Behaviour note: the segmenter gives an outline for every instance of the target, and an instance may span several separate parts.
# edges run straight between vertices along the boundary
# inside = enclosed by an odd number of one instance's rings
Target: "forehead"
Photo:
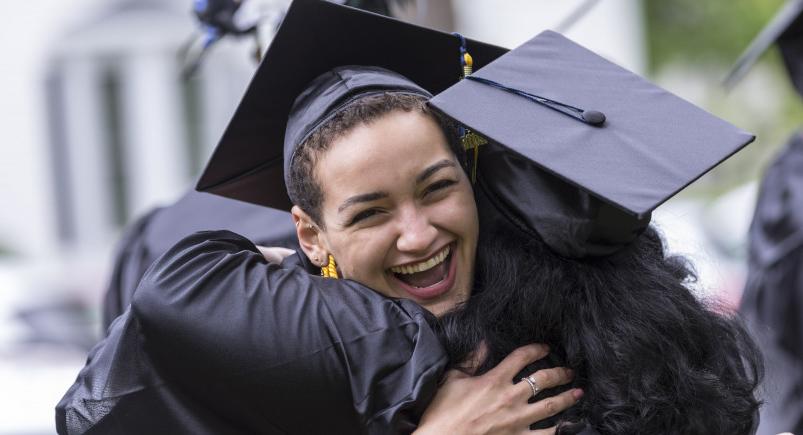
[[[318,161],[316,168],[316,175],[324,193],[324,206],[353,195],[383,191],[388,192],[397,188],[406,188],[415,184],[415,178],[427,167],[445,159],[456,160],[449,148],[446,138],[439,125],[432,116],[418,111],[393,111],[369,123],[356,126],[334,141]]]

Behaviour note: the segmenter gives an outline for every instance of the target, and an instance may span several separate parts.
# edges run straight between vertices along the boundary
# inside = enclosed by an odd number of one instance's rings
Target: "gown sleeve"
[[[210,427],[209,432],[221,433],[220,424],[236,433],[403,433],[412,431],[434,393],[446,363],[446,356],[430,325],[431,315],[411,301],[388,299],[352,281],[325,279],[312,275],[299,265],[298,257],[280,265],[268,264],[250,241],[228,231],[201,232],[184,239],[153,264],[136,290],[129,313],[112,326],[134,324],[122,349],[138,356],[148,365],[147,380],[127,381],[120,384],[138,384],[137,394],[142,394],[141,384],[150,384],[146,389],[158,389],[169,403],[163,405],[151,394],[145,407],[178,410],[168,417],[197,434],[200,428]],[[88,375],[108,380],[108,370],[125,363],[110,357],[111,363],[103,365],[99,363]],[[126,410],[113,407],[100,418],[118,420],[125,424]],[[74,399],[104,388],[72,388],[68,393]],[[94,398],[119,397],[127,393],[124,387],[112,392],[96,394]],[[120,345],[112,333],[99,347]]]

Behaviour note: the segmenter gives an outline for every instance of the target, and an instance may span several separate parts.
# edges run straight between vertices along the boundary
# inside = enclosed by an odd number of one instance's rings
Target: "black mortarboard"
[[[724,82],[726,87],[731,88],[743,77],[761,56],[772,44],[777,42],[788,70],[796,88],[803,96],[803,0],[788,0],[771,21],[767,24],[735,63]]]
[[[648,224],[652,210],[716,165],[753,140],[753,136],[741,130],[554,32],[545,31],[436,96],[429,103],[437,109],[491,141],[479,147],[478,189],[506,216],[521,228],[536,233],[552,248],[565,256],[578,257],[609,254],[633,240]]]
[[[289,209],[291,204],[284,186],[284,170],[295,147],[318,125],[357,93],[390,90],[427,94],[440,92],[456,82],[462,75],[460,37],[406,23],[394,19],[321,0],[295,0],[291,5],[260,66],[196,187],[199,190],[279,209]],[[475,65],[480,67],[508,50],[468,40],[467,47],[473,56]],[[347,65],[364,66],[368,68],[338,68]],[[309,84],[318,77],[314,87]]]

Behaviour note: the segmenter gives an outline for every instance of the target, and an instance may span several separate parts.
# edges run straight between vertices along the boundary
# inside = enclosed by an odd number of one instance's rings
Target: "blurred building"
[[[245,42],[228,41],[214,48],[197,76],[187,82],[180,79],[182,60],[178,53],[195,29],[188,0],[120,0],[103,2],[84,0],[66,5],[53,1],[27,7],[25,30],[9,39],[10,58],[19,59],[15,52],[28,54],[10,72],[25,75],[18,83],[4,83],[17,88],[4,103],[15,115],[5,117],[5,123],[23,116],[25,121],[4,132],[4,143],[34,151],[23,163],[16,159],[4,159],[11,199],[22,200],[14,213],[4,213],[0,227],[0,243],[13,252],[34,256],[58,247],[70,250],[93,249],[112,240],[122,225],[157,204],[167,203],[190,185],[213,148],[255,67],[248,54],[250,49]],[[419,0],[400,12],[404,18],[512,48],[544,28],[571,25],[567,35],[633,70],[643,71],[645,61],[639,3],[627,1],[575,1],[557,2],[521,0],[500,3],[489,0],[450,2]],[[287,0],[262,1],[263,8],[285,8]],[[40,47],[31,47],[25,33],[39,32]],[[572,14],[588,6],[591,11],[583,17]],[[13,182],[25,178],[36,178],[35,184]],[[10,10],[5,16],[19,16],[19,10]]]
[[[6,18],[0,30],[0,126],[0,197],[3,205],[0,217],[0,332],[0,380],[8,399],[0,399],[0,433],[52,433],[53,407],[84,363],[86,347],[99,335],[93,316],[104,287],[114,242],[125,224],[154,206],[166,204],[190,187],[214,147],[255,69],[252,40],[225,40],[213,48],[195,77],[188,81],[181,80],[182,48],[196,29],[190,0],[42,0],[34,2],[0,2],[0,15]],[[543,29],[564,27],[568,36],[629,69],[644,73],[646,61],[640,1],[625,0],[588,1],[510,0],[413,0],[397,12],[400,18],[513,48]],[[280,12],[290,0],[249,0],[266,19],[263,33],[268,40]]]

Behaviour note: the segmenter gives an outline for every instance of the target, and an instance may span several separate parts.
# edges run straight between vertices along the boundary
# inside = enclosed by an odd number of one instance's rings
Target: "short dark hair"
[[[290,169],[288,189],[292,202],[306,212],[319,227],[324,225],[321,214],[321,206],[323,199],[323,193],[319,182],[315,176],[315,168],[320,157],[336,139],[340,138],[358,125],[368,124],[389,113],[399,110],[407,112],[416,111],[433,117],[438,122],[445,134],[450,148],[465,168],[464,153],[457,134],[457,128],[453,123],[437,115],[428,108],[426,97],[418,95],[396,92],[386,92],[379,94],[370,94],[351,102],[314,131],[296,150]]]

